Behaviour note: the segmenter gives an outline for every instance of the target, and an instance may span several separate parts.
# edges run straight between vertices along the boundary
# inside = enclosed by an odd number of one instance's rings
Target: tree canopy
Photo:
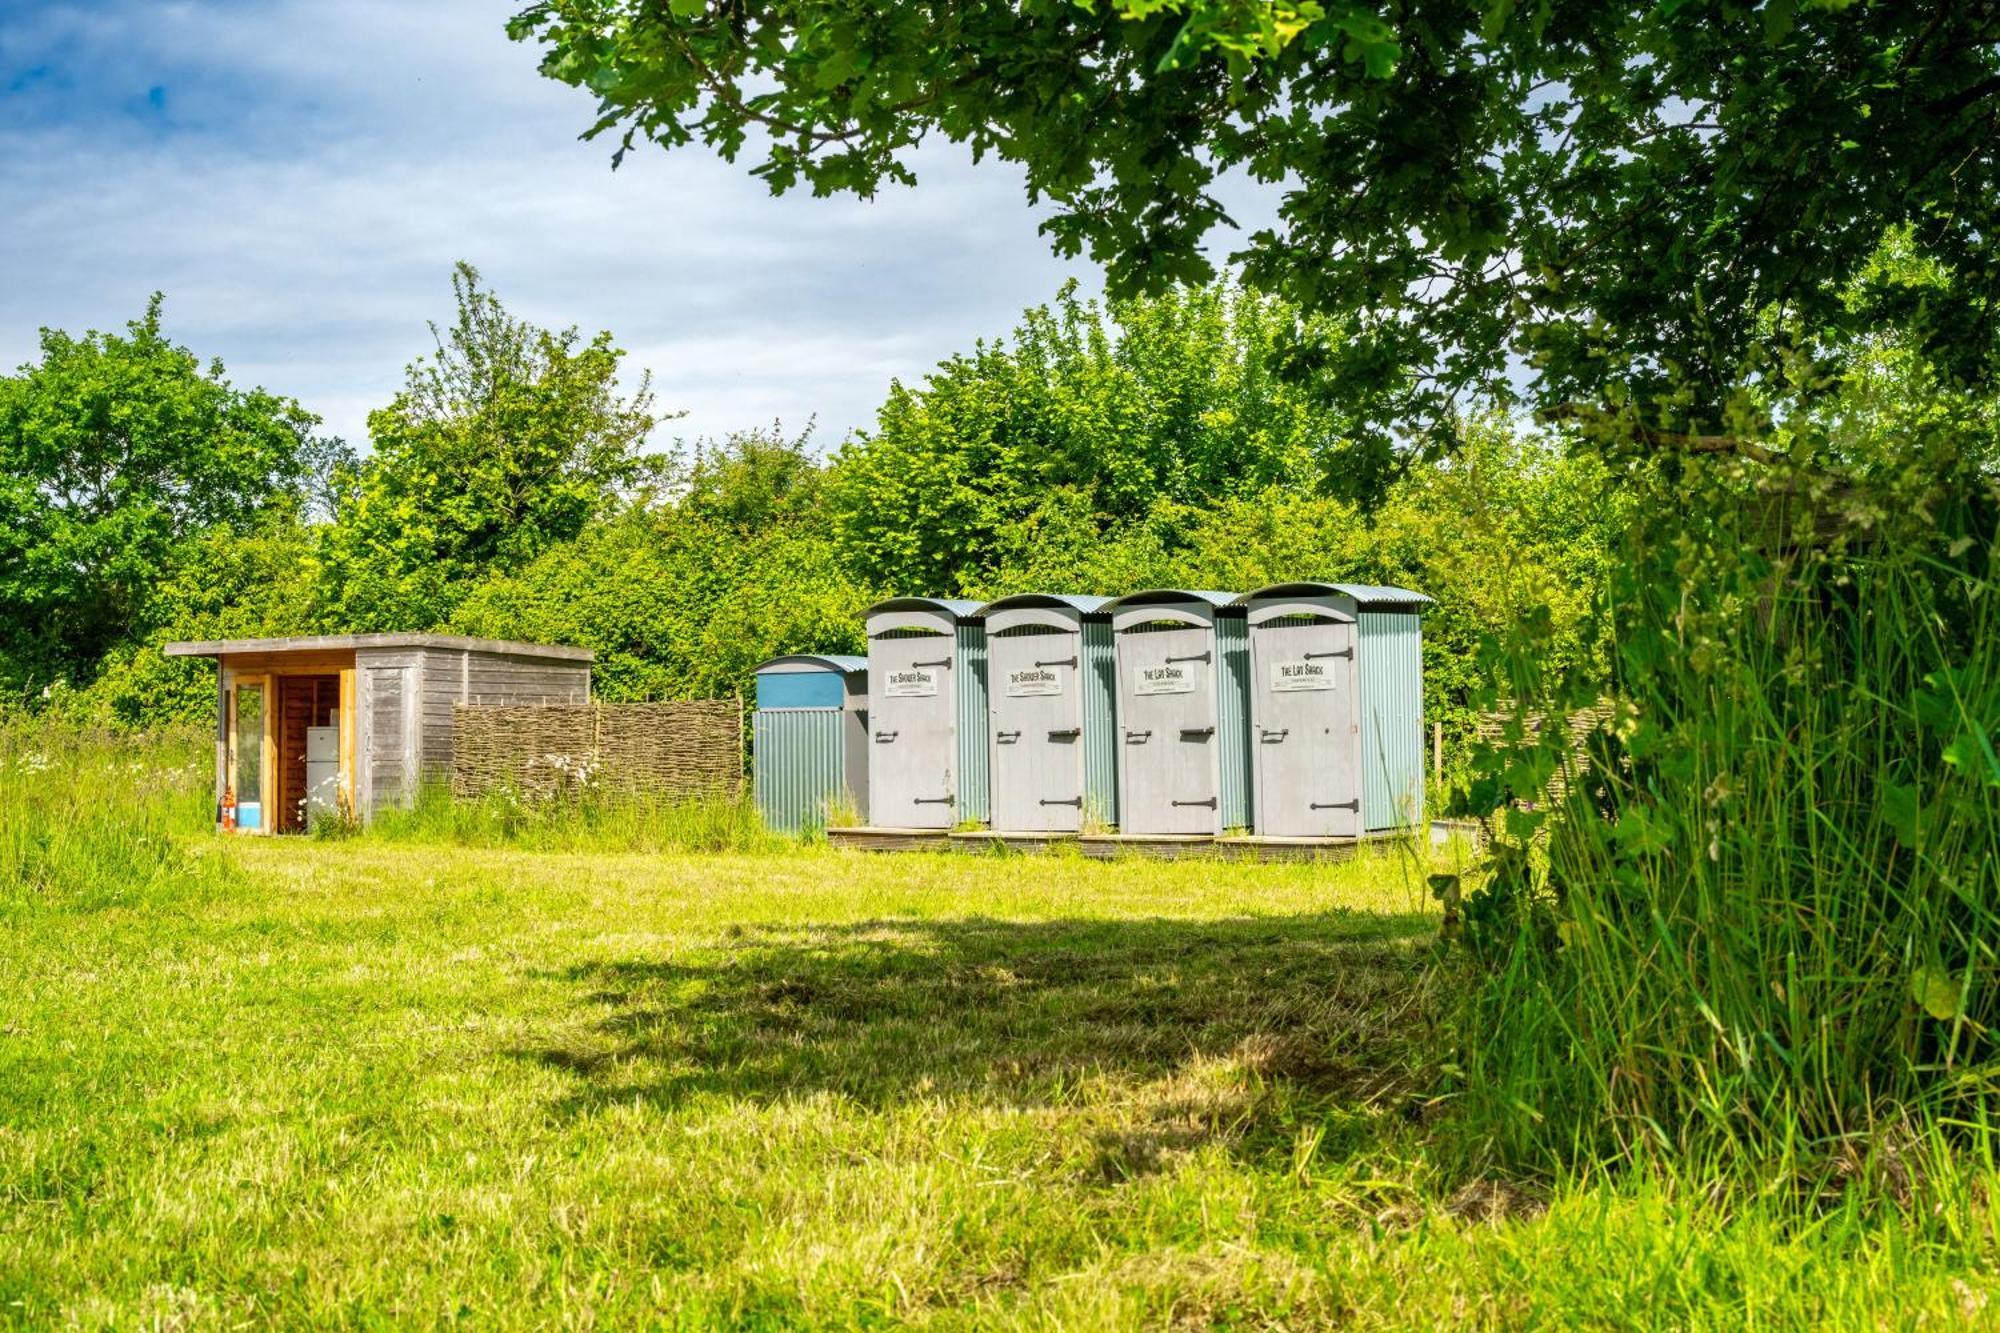
[[[150,628],[158,590],[176,578],[200,533],[249,530],[268,509],[295,505],[295,495],[319,490],[318,478],[344,454],[340,444],[315,435],[319,420],[288,398],[231,386],[219,360],[205,364],[162,332],[162,300],[157,294],[124,334],[41,331],[39,361],[0,381],[0,679],[18,689],[86,678],[110,647]]]
[[[905,591],[961,592],[989,578],[994,568],[1055,549],[1069,555],[1112,530],[1176,505],[1200,505],[1310,476],[1315,455],[1334,440],[1311,399],[1276,373],[1276,344],[1297,321],[1282,304],[1215,284],[1105,307],[1081,300],[1071,285],[1049,306],[1028,310],[1013,335],[943,361],[919,386],[892,385],[875,430],[844,447],[829,483],[835,530],[846,558],[864,578]]]
[[[369,414],[373,456],[347,478],[327,547],[327,600],[351,629],[406,630],[442,623],[479,578],[521,567],[555,545],[574,538],[623,494],[655,474],[642,449],[655,422],[649,383],[643,379],[631,397],[620,396],[617,377],[622,354],[606,332],[585,343],[574,327],[557,333],[511,316],[470,265],[460,263],[453,274],[456,316],[448,329],[431,328],[436,351],[409,364],[404,388],[389,405]]]
[[[751,152],[770,188],[871,194],[886,183],[913,183],[916,146],[938,136],[1023,166],[1029,195],[1056,207],[1045,227],[1058,251],[1099,259],[1119,295],[1209,277],[1211,234],[1233,225],[1221,185],[1232,173],[1262,182],[1281,199],[1276,224],[1243,238],[1232,256],[1250,282],[1334,321],[1326,338],[1300,337],[1290,364],[1346,413],[1347,476],[1379,483],[1393,461],[1387,425],[1442,432],[1471,397],[1526,398],[1545,411],[1619,418],[1628,438],[1710,451],[1759,430],[1772,403],[1825,389],[1849,334],[1894,319],[1954,381],[1982,381],[2000,365],[2000,10],[1988,5],[1853,3],[1849,0],[1629,0],[1355,3],[1332,0],[998,0],[881,4],[869,0],[539,0],[516,13],[510,32],[543,48],[542,72],[598,97],[592,134],[677,147],[699,140],[731,160]],[[1940,277],[1917,287],[1879,281],[1870,259],[1896,230]]]

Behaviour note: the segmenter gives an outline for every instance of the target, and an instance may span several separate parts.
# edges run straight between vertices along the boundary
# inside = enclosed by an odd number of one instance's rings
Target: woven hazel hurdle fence
[[[590,786],[657,796],[740,796],[743,785],[742,705],[738,699],[646,703],[519,706],[454,705],[454,751],[452,789],[455,796],[475,798],[499,789],[542,798],[574,793]]]
[[[1587,774],[1591,763],[1587,742],[1591,734],[1609,725],[1614,715],[1614,705],[1608,700],[1601,700],[1596,705],[1580,708],[1569,714],[1564,721],[1567,731],[1566,746],[1570,760],[1570,774],[1559,768],[1553,773],[1545,790],[1526,803],[1529,808],[1560,805],[1567,793],[1572,773],[1579,779]],[[1504,744],[1507,730],[1514,719],[1514,714],[1501,711],[1488,713],[1481,718],[1476,730],[1476,739],[1496,745]],[[1550,724],[1550,718],[1538,713],[1521,718],[1528,737],[1538,737]]]

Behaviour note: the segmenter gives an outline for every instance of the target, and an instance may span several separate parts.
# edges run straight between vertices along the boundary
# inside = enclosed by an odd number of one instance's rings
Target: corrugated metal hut
[[[1292,582],[1259,589],[1244,596],[1252,662],[1251,707],[1256,833],[1276,837],[1352,837],[1416,825],[1423,819],[1423,731],[1420,609],[1432,599],[1405,589],[1375,585]]]
[[[249,832],[299,831],[320,810],[341,810],[364,819],[380,808],[408,802],[422,779],[448,777],[453,759],[453,709],[456,704],[517,705],[588,703],[590,697],[592,653],[587,649],[427,634],[363,634],[168,643],[168,656],[214,658],[219,666],[215,789],[219,822]]]
[[[796,832],[826,825],[834,816],[867,823],[868,712],[867,658],[849,655],[794,654],[776,657],[755,670],[756,711],[753,716],[753,783],[756,805],[767,827],[777,831]]]
[[[1248,702],[1248,646],[1245,617],[1234,593],[1158,588],[1126,595],[1106,604],[1116,644],[1119,830],[1123,834],[1212,834],[1249,826],[1251,820]]]
[[[1097,596],[1021,594],[990,601],[982,608],[988,652],[991,813],[992,828],[1007,832],[1074,832],[1111,823],[1116,812],[1116,760],[1114,726],[1115,665],[1110,620],[1103,610],[1109,599]]]
[[[869,726],[868,801],[870,824],[885,828],[946,829],[965,823],[984,823],[988,816],[987,643],[979,602],[906,596],[883,601],[867,609]]]

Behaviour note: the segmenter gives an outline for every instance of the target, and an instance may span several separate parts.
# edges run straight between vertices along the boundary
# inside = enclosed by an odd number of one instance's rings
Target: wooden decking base
[[[1228,836],[1106,833],[1081,834],[1062,833],[851,827],[826,830],[831,846],[881,852],[954,849],[975,852],[1001,849],[1024,853],[1045,853],[1058,846],[1075,845],[1087,858],[1108,860],[1128,855],[1158,859],[1216,858],[1275,862],[1315,861],[1336,862],[1352,859],[1362,847],[1407,836],[1403,831],[1372,833],[1358,838],[1304,838],[1245,835]]]
[[[861,826],[826,829],[826,836],[831,846],[857,850],[889,852],[948,849],[951,845],[951,831],[943,829],[915,829]]]
[[[1030,832],[983,830],[954,831],[950,836],[951,845],[962,850],[974,851],[1002,849],[1021,853],[1045,853],[1058,846],[1075,845],[1080,835],[1070,832]]]

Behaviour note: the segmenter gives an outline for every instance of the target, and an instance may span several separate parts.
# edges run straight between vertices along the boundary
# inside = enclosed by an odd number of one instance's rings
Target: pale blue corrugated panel
[[[838,708],[762,709],[753,714],[753,787],[756,805],[767,827],[779,832],[799,833],[825,827],[829,808],[845,798],[842,735],[845,714]]]
[[[1220,775],[1220,814],[1223,829],[1249,829],[1252,819],[1250,727],[1249,722],[1250,651],[1246,616],[1235,614],[1215,617],[1218,669],[1216,675],[1218,693],[1217,740]]]
[[[1115,644],[1109,620],[1085,620],[1082,627],[1085,770],[1085,815],[1092,823],[1111,824],[1117,819],[1116,744],[1115,694],[1116,690]]]
[[[987,746],[988,673],[986,634],[983,622],[961,622],[956,629],[956,660],[958,783],[956,814],[959,820],[985,823],[990,817],[990,758]]]
[[[1359,614],[1358,668],[1361,707],[1364,826],[1369,832],[1421,824],[1424,806],[1424,753],[1420,617],[1413,611],[1363,609]]]

